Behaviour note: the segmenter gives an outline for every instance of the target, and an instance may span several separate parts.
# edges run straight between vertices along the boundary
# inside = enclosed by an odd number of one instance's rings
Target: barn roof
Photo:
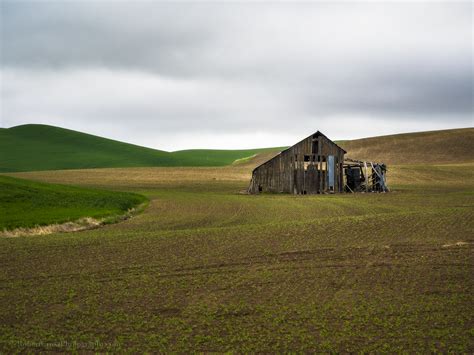
[[[346,154],[348,152],[341,147],[321,132],[318,129],[318,131],[310,135],[296,143],[284,150],[283,150],[276,155],[270,159],[262,163],[254,168],[254,171],[265,164],[279,156],[284,152],[287,151],[296,145],[297,145],[307,139],[315,136],[317,137],[322,136],[331,142],[340,149]]]

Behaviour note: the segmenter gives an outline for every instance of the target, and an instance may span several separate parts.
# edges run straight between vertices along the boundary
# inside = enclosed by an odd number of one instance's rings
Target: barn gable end
[[[249,188],[249,193],[269,192],[301,194],[334,193],[343,192],[343,167],[345,150],[340,147],[319,131],[278,154],[278,155],[257,167],[253,170],[251,182]]]

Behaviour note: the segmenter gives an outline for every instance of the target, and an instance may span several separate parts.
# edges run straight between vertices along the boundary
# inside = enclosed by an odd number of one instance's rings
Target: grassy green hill
[[[124,143],[62,128],[43,125],[22,125],[0,131],[0,172],[26,171],[91,168],[98,167],[121,167],[165,165],[171,165],[174,160],[169,153]]]
[[[12,172],[70,169],[121,167],[181,166],[221,166],[231,164],[234,160],[247,157],[262,152],[279,150],[279,148],[241,150],[185,150],[172,153],[143,147],[57,127],[42,125],[30,124],[0,130],[0,172]]]
[[[128,210],[145,201],[145,197],[133,193],[108,191],[37,182],[5,176],[0,176],[0,231],[9,230],[20,227],[30,227],[74,221],[84,217],[103,218],[122,214]]]
[[[245,161],[255,156],[270,153],[276,153],[286,148],[287,147],[274,147],[270,148],[253,149],[241,150],[219,150],[203,149],[183,150],[170,153],[176,160],[178,166],[222,166],[229,165],[239,160]]]

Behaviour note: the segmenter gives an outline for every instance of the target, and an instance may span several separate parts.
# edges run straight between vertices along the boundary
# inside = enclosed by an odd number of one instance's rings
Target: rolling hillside
[[[169,153],[132,145],[57,127],[42,125],[22,125],[0,131],[0,172],[27,171],[88,168],[99,167],[140,166],[151,166],[159,164],[172,164],[173,160]]]
[[[458,129],[421,132],[382,136],[361,139],[341,141],[336,142],[348,152],[346,157],[361,160],[369,160],[388,163],[396,165],[417,164],[437,164],[474,162],[474,128]],[[259,165],[274,156],[277,152],[270,152],[260,153],[242,162],[242,165],[251,168]]]
[[[139,146],[52,126],[31,124],[18,126],[6,129],[0,129],[0,172],[15,172],[49,170],[94,168],[171,166],[218,166],[229,165],[237,159],[248,157],[261,152],[279,150],[279,148],[241,150],[185,150],[172,153]]]
[[[200,149],[169,152],[152,149],[108,139],[62,128],[43,125],[23,125],[6,129],[0,129],[0,172],[16,172],[50,170],[96,168],[127,167],[220,166],[235,164],[251,168],[269,159],[285,147],[241,150],[212,150]],[[388,164],[451,163],[470,162],[474,161],[474,128],[458,129],[393,135],[337,142],[348,151],[348,158],[382,161]]]
[[[371,160],[384,162],[388,164],[453,163],[474,162],[474,128],[433,131],[392,135],[338,142],[348,153],[346,157],[362,160]]]

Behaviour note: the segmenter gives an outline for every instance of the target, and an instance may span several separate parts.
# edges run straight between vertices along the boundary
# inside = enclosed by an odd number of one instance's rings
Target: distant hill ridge
[[[35,124],[28,124],[0,130],[0,172],[13,172],[70,169],[130,167],[222,166],[233,164],[250,168],[272,157],[286,147],[239,150],[186,150],[174,152],[168,152],[139,146],[58,127]],[[390,164],[449,163],[474,162],[474,128],[458,129],[393,135],[337,142],[348,151],[347,157],[385,162]]]
[[[273,148],[238,150],[186,150],[174,152],[168,152],[139,146],[58,127],[36,124],[28,124],[0,130],[0,172],[12,172],[71,169],[126,167],[142,167],[161,166],[165,167],[182,166],[219,166],[230,165],[236,160],[264,152],[281,150],[283,148]]]
[[[413,133],[390,135],[338,142],[348,152],[347,157],[362,160],[380,161],[389,164],[420,164],[427,163],[431,164],[442,163],[455,163],[474,162],[474,128],[457,129],[430,131]]]

